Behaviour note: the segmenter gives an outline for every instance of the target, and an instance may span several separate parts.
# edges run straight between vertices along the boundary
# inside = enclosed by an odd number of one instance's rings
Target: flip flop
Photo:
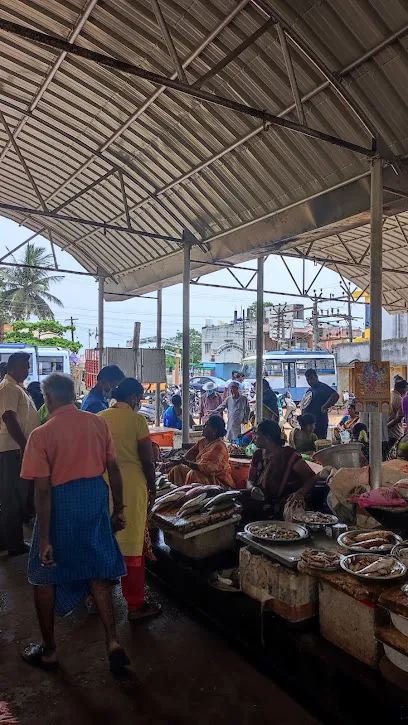
[[[42,659],[46,651],[43,645],[35,644],[31,644],[23,650],[22,654],[22,658],[26,663],[38,668],[42,669],[46,671],[54,671],[59,669],[59,661],[51,662],[47,662]]]
[[[143,620],[156,618],[158,616],[162,613],[162,609],[161,605],[152,603],[146,601],[139,610],[132,611],[132,610],[128,612],[128,620],[132,622],[142,621]]]
[[[122,648],[117,648],[108,653],[108,657],[109,661],[110,669],[113,673],[122,671],[126,667],[130,666],[131,662],[125,652]]]

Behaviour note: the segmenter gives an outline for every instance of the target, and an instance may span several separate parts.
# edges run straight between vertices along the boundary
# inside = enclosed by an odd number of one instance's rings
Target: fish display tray
[[[364,530],[356,529],[354,530],[348,531],[341,534],[338,538],[338,543],[342,548],[347,549],[350,553],[359,554],[367,554],[390,555],[392,548],[402,541],[401,537],[396,534],[393,534],[394,538],[394,542],[390,542],[390,547],[389,551],[382,550],[378,549],[366,549],[362,547],[360,548],[355,546],[351,547],[344,542],[345,537],[352,536],[358,534],[372,533],[374,539],[376,534],[376,530]]]
[[[396,565],[398,563],[398,571],[397,571],[390,575],[382,576],[368,576],[359,572],[352,571],[348,566],[348,564],[352,558],[360,556],[373,557],[373,561],[378,560],[378,555],[365,552],[364,554],[353,554],[348,556],[342,557],[340,564],[341,568],[349,574],[364,580],[369,581],[386,582],[399,579],[407,573],[407,567],[395,558]]]
[[[252,549],[263,554],[286,567],[296,569],[299,561],[303,552],[306,548],[326,549],[331,552],[338,551],[337,543],[333,540],[320,533],[312,534],[311,539],[299,539],[284,546],[266,541],[262,542],[252,537],[251,535],[244,532],[238,532],[237,538]]]
[[[225,521],[241,513],[242,507],[237,504],[232,504],[229,509],[205,515],[199,513],[186,518],[178,518],[176,509],[165,511],[161,511],[154,515],[154,522],[164,531],[176,531],[181,533],[194,532]]]
[[[234,549],[236,534],[236,525],[240,518],[239,514],[235,514],[227,519],[213,524],[197,530],[185,533],[178,531],[165,529],[163,533],[165,542],[171,549],[188,557],[193,559],[200,560],[230,549]]]
[[[270,520],[253,522],[246,525],[244,531],[255,539],[264,543],[278,545],[286,545],[295,543],[303,539],[308,538],[309,534],[308,528],[304,525],[280,521]],[[278,539],[261,536],[253,532],[253,527],[258,526],[264,526],[268,526],[273,525],[286,531],[292,531],[299,536],[294,535],[293,538],[287,539]]]

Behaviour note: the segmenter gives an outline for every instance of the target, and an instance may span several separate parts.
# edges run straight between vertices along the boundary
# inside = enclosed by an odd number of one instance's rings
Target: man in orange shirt
[[[112,530],[124,529],[122,490],[122,480],[111,435],[105,421],[96,415],[78,410],[74,404],[74,384],[70,377],[54,372],[43,383],[42,388],[50,417],[46,423],[32,432],[25,448],[21,476],[35,481],[35,502],[37,514],[29,560],[28,575],[29,582],[34,585],[34,597],[43,641],[41,645],[32,645],[24,651],[23,658],[27,663],[46,669],[58,668],[54,635],[54,611],[64,617],[91,591],[105,629],[108,656],[111,669],[116,670],[129,664],[129,660],[117,640],[109,580],[113,580],[126,574],[126,567]],[[107,469],[113,501],[113,514],[110,518],[108,487],[102,475]]]

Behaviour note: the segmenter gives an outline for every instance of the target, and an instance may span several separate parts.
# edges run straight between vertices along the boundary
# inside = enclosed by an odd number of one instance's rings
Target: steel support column
[[[189,443],[189,375],[190,351],[190,244],[183,233],[184,241],[184,255],[183,278],[183,337],[182,360],[182,441],[183,445]]]
[[[262,420],[263,400],[263,358],[264,338],[263,334],[264,314],[263,299],[264,277],[264,256],[258,258],[257,263],[257,305],[256,328],[256,422],[258,423]]]
[[[99,370],[101,370],[103,363],[104,337],[104,277],[99,276],[98,281],[98,358]]]
[[[157,295],[157,325],[156,346],[159,350],[162,346],[162,290],[158,288]],[[160,381],[156,385],[156,401],[155,418],[155,422],[156,426],[160,426],[160,409],[161,405],[160,390]]]
[[[371,176],[371,258],[370,281],[370,312],[371,316],[370,335],[370,362],[380,361],[382,354],[382,223],[383,201],[383,170],[381,158],[372,161]],[[369,413],[370,429],[369,447],[370,463],[370,488],[377,488],[381,486],[382,478],[382,413]]]

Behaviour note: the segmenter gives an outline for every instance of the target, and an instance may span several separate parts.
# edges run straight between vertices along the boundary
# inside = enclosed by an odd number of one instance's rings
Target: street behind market
[[[318,722],[268,678],[259,672],[220,637],[156,588],[150,594],[163,604],[164,614],[149,624],[132,625],[127,620],[125,604],[116,588],[115,604],[119,625],[119,635],[132,661],[132,667],[126,679],[115,680],[108,671],[99,617],[89,617],[84,609],[56,624],[62,668],[58,674],[36,671],[24,664],[20,657],[20,650],[38,636],[32,593],[26,577],[26,555],[12,560],[0,559],[0,701],[6,701],[11,716],[22,725],[52,725],[57,722],[61,725],[84,725],[93,722],[103,725],[109,723],[154,725],[238,723],[245,725],[268,723],[311,725]]]

